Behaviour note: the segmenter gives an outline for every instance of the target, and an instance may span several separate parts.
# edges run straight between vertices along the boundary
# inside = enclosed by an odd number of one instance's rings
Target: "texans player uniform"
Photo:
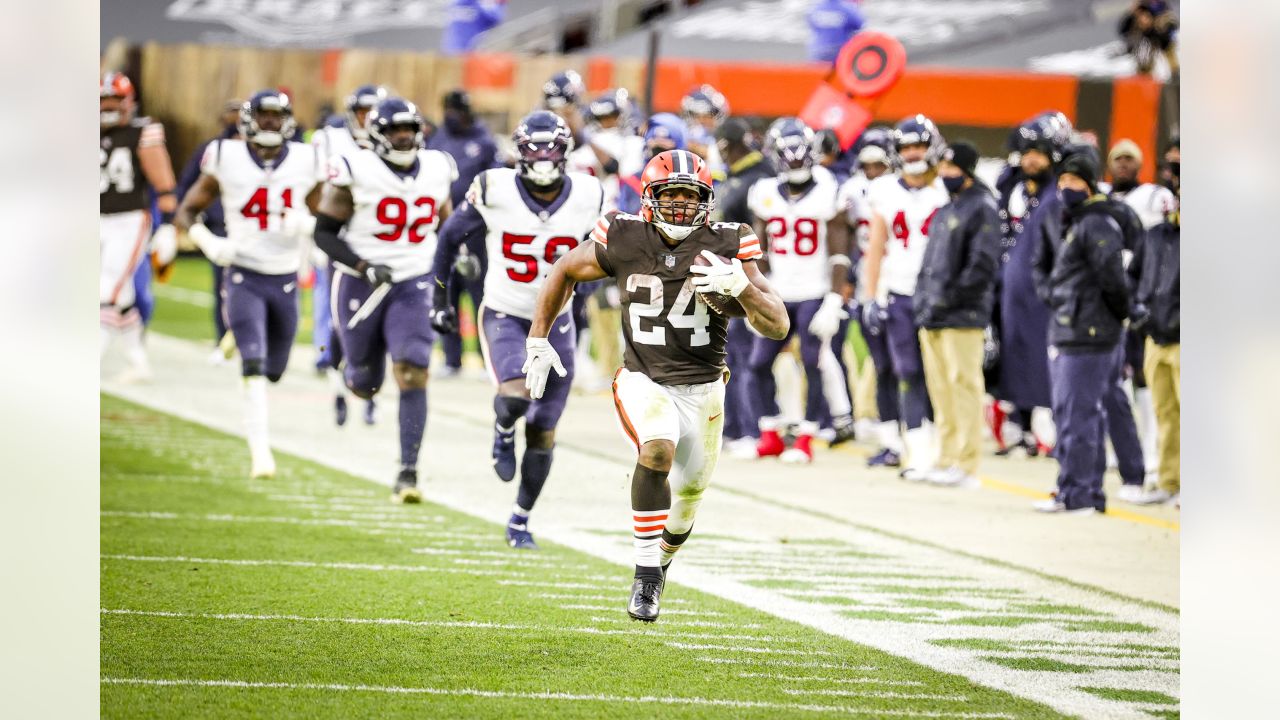
[[[203,224],[190,225],[190,235],[215,264],[223,265],[223,315],[240,355],[246,391],[246,426],[255,477],[269,477],[276,472],[267,433],[266,381],[277,382],[286,369],[298,322],[298,273],[305,253],[304,232],[295,224],[310,218],[306,204],[316,185],[319,160],[312,146],[288,141],[296,128],[288,96],[268,89],[255,94],[241,109],[240,127],[244,140],[226,139],[210,142],[201,161],[201,177],[185,198],[180,212],[187,222],[218,195],[225,210],[226,239],[216,238]],[[263,125],[270,119],[277,125]]]
[[[459,173],[451,155],[438,151],[421,149],[424,122],[414,105],[400,98],[388,98],[373,108],[367,121],[372,148],[342,156],[330,169],[328,183],[337,194],[349,194],[351,209],[344,236],[338,240],[342,220],[327,215],[317,222],[317,244],[338,263],[331,293],[331,310],[345,355],[344,379],[349,389],[366,400],[379,391],[385,379],[387,354],[391,357],[400,391],[399,403],[400,469],[393,497],[396,502],[420,502],[417,486],[417,466],[427,418],[426,374],[434,338],[429,320],[431,308],[431,274],[437,241],[436,229],[450,209],[450,186]],[[397,148],[396,128],[411,128],[412,134]]]
[[[949,196],[939,178],[919,188],[910,187],[900,175],[896,173],[877,178],[869,186],[868,201],[872,211],[881,219],[887,230],[886,246],[880,270],[879,296],[870,300],[883,308],[883,331],[887,342],[889,360],[900,391],[901,413],[907,428],[904,436],[909,465],[908,472],[929,470],[933,463],[932,439],[924,421],[931,416],[917,331],[913,317],[912,300],[923,259],[931,220],[938,209],[949,202]],[[917,137],[927,133],[915,126],[920,122],[913,119],[900,124],[895,136],[895,151],[907,145],[921,143]],[[936,136],[936,130],[926,118],[928,130]],[[937,136],[936,146],[941,147],[941,137]]]
[[[524,418],[527,442],[520,466],[520,484],[506,533],[509,546],[521,549],[537,548],[528,529],[528,518],[549,474],[553,458],[554,431],[566,406],[574,372],[576,331],[570,305],[560,310],[548,339],[565,363],[567,375],[550,379],[544,395],[536,401],[526,397],[523,381],[510,386],[512,380],[524,381],[525,343],[534,315],[537,296],[554,262],[587,238],[599,219],[605,195],[600,181],[589,175],[565,171],[571,134],[566,123],[548,111],[535,111],[520,122],[513,137],[520,156],[518,167],[489,169],[476,176],[463,204],[444,227],[436,257],[437,267],[451,267],[460,249],[474,237],[483,237],[490,262],[484,280],[484,299],[479,311],[479,333],[486,369],[494,385],[495,433],[493,456],[495,472],[504,483],[514,479],[516,471],[515,424]],[[445,278],[439,276],[436,308],[456,318],[456,307],[449,306]]]

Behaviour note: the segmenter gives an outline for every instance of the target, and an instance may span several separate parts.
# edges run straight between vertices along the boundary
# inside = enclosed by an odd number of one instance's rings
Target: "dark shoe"
[[[829,447],[835,447],[845,442],[855,439],[855,429],[852,417],[848,416],[844,416],[835,420],[833,424],[834,436],[829,443]]]
[[[535,550],[539,549],[527,527],[528,523],[527,517],[521,517],[512,513],[506,528],[506,537],[509,547],[516,549]]]
[[[348,412],[347,402],[345,396],[340,395],[335,397],[334,404],[336,425],[340,427],[344,426],[347,420]]]
[[[365,424],[371,426],[376,423],[376,405],[375,400],[371,399],[366,402],[364,417]]]
[[[515,443],[515,430],[502,431],[495,423],[495,432],[492,452],[494,471],[503,482],[509,482],[515,477],[517,466]]]
[[[630,601],[627,610],[630,617],[643,622],[654,622],[658,619],[659,611],[659,602],[663,587],[663,581],[646,578],[636,578],[633,583]]]
[[[415,470],[409,469],[402,469],[399,474],[393,490],[392,501],[403,504],[414,504],[421,503],[422,499],[421,493],[417,487],[417,474]]]
[[[901,459],[898,453],[886,448],[881,451],[867,460],[867,467],[878,467],[880,466],[893,468],[900,467],[901,463]]]

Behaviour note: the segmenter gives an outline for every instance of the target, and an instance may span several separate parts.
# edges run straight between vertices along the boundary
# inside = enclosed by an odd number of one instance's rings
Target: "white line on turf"
[[[847,671],[855,671],[868,672],[881,670],[878,666],[854,665],[808,661],[766,660],[759,659],[727,658],[704,656],[694,656],[694,661],[714,664],[738,664],[754,666],[765,666],[799,668],[828,669]]]
[[[236,523],[261,523],[322,526],[335,526],[361,528],[368,527],[391,529],[413,530],[439,527],[439,522],[376,521],[354,518],[302,518],[283,516],[253,516],[222,514],[187,514],[164,512],[127,511],[101,511],[100,515],[104,517],[114,517],[159,520],[175,520]]]
[[[796,676],[780,675],[775,673],[741,672],[736,675],[742,678],[768,678],[788,682],[820,682],[842,684],[867,684],[909,686],[924,686],[925,682],[910,680],[898,680],[863,677],[843,678],[816,676]]]
[[[428,566],[406,565],[279,560],[182,557],[184,556],[141,556],[121,554],[101,554],[102,559],[141,562],[184,563],[247,566],[273,566],[364,571],[382,572],[386,571],[407,572],[448,573],[518,577],[526,576],[524,572],[514,571],[482,570]]]
[[[702,610],[698,611],[692,610],[668,609],[663,609],[662,614],[716,617],[722,617],[724,614],[716,611]],[[559,609],[569,610],[610,611],[615,608],[607,606],[603,606],[583,604],[561,604]]]
[[[694,705],[726,707],[742,709],[762,709],[786,711],[805,711],[874,717],[893,716],[969,719],[1011,719],[1015,716],[1002,713],[954,713],[920,710],[893,710],[812,704],[786,703],[695,697],[663,696],[630,696],[544,692],[524,692],[453,688],[411,687],[324,683],[259,682],[221,679],[143,678],[124,678],[104,677],[101,684],[164,687],[190,686],[259,689],[313,690],[340,692],[361,692],[391,694],[411,694],[513,699],[639,704]]]
[[[764,627],[757,623],[724,623],[707,621],[674,619],[666,618],[671,610],[663,610],[663,626],[669,626],[694,627],[716,629],[760,629]],[[609,622],[630,623],[631,619],[627,617],[606,617],[592,616],[587,619],[593,622]]]
[[[966,696],[962,695],[944,695],[925,693],[902,693],[891,691],[866,691],[831,689],[800,689],[784,688],[780,691],[792,696],[817,695],[839,697],[868,698],[947,701],[964,702],[970,699]]]
[[[728,635],[718,633],[668,632],[661,627],[631,625],[624,629],[608,629],[592,627],[545,626],[471,621],[417,620],[398,618],[366,618],[307,616],[287,614],[207,613],[192,613],[171,611],[101,608],[101,614],[203,620],[236,621],[291,622],[327,624],[378,625],[467,629],[489,629],[552,633],[567,632],[594,635],[635,635],[702,640],[753,640],[763,642],[792,642],[790,638]]]
[[[676,642],[667,642],[666,645],[673,648],[685,650],[715,650],[759,654],[808,655],[819,655],[830,656],[836,654],[830,651],[811,649],[796,650],[788,649],[767,648],[727,645],[701,644],[691,644]]]

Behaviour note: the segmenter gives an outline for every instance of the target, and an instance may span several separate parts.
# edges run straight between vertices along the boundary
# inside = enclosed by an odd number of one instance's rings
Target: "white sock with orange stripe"
[[[662,533],[669,515],[669,508],[657,510],[633,511],[633,539],[635,551],[635,561],[638,575],[642,568],[649,568],[657,571],[662,562],[660,544]]]

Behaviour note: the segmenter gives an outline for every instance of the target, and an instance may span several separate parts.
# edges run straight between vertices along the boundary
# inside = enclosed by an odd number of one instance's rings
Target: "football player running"
[[[768,242],[765,270],[778,295],[784,300],[792,331],[782,338],[756,337],[749,358],[751,398],[763,408],[777,391],[772,366],[792,334],[798,334],[807,382],[806,413],[792,448],[785,448],[778,431],[778,419],[759,411],[761,436],[756,448],[758,457],[780,456],[784,462],[803,463],[812,462],[812,440],[826,411],[823,379],[819,364],[823,346],[832,342],[847,315],[845,297],[849,271],[848,234],[837,183],[828,171],[816,166],[812,131],[799,118],[781,118],[770,127],[764,144],[780,176],[758,180],[749,193],[748,205],[755,218],[756,232]],[[846,382],[844,401],[848,402]]]
[[[166,146],[163,126],[144,117],[134,117],[135,95],[131,81],[123,74],[110,71],[101,78],[100,91],[100,358],[106,354],[113,337],[118,335],[123,342],[129,367],[123,379],[146,380],[151,373],[143,342],[142,318],[137,307],[134,274],[144,256],[152,224],[146,189],[148,184],[156,194],[162,222],[153,236],[154,264],[162,268],[170,265],[176,256],[176,236],[172,223],[177,203],[174,174]]]
[[[490,263],[485,278],[484,300],[479,311],[480,340],[488,373],[495,386],[493,467],[500,480],[510,482],[517,472],[516,424],[524,419],[525,450],[519,464],[520,484],[506,531],[507,543],[515,549],[537,549],[527,521],[548,477],[553,458],[555,430],[567,402],[574,369],[575,337],[572,314],[567,306],[557,316],[548,340],[565,363],[566,377],[549,379],[545,393],[533,400],[525,384],[525,341],[532,323],[538,292],[556,260],[588,237],[600,216],[605,191],[593,176],[564,170],[573,143],[567,123],[549,111],[535,111],[522,119],[512,137],[520,158],[515,169],[490,169],[476,176],[464,202],[441,230],[434,266],[450,268],[461,246],[477,233],[485,238]],[[437,273],[432,323],[438,332],[456,332],[458,309],[449,303],[448,277]]]
[[[868,200],[872,213],[865,272],[869,299],[863,306],[863,326],[872,334],[885,333],[890,363],[899,388],[900,414],[905,424],[906,468],[901,472],[904,479],[922,482],[937,458],[931,432],[925,423],[932,413],[925,380],[918,335],[913,319],[912,300],[928,237],[929,225],[937,209],[949,202],[949,196],[935,170],[946,145],[933,121],[921,114],[899,122],[895,129],[892,160],[897,172],[877,178],[869,185]]]
[[[366,83],[358,87],[345,99],[344,125],[337,127],[325,126],[318,129],[311,135],[311,143],[316,146],[320,159],[320,175],[316,181],[320,183],[327,181],[329,172],[341,156],[369,147],[366,119],[373,108],[390,95],[386,87]],[[342,350],[331,312],[329,300],[333,273],[332,264],[326,255],[317,260],[313,312],[315,345],[320,352],[318,367],[323,368],[330,382],[334,395],[335,422],[340,426],[345,424],[347,417],[347,393],[341,370]],[[375,401],[370,399],[366,401],[364,416],[366,424],[373,425],[375,420]]]
[[[272,477],[276,471],[268,436],[267,381],[277,382],[286,369],[298,322],[297,283],[309,229],[310,213],[319,195],[317,155],[312,146],[289,141],[297,127],[288,95],[275,90],[262,90],[241,106],[239,122],[242,139],[222,139],[210,143],[201,162],[201,175],[184,198],[174,220],[179,233],[187,234],[212,262],[224,267],[224,314],[242,360],[245,395],[245,425],[252,463],[251,478]],[[225,210],[227,238],[219,238],[195,218],[218,196]]]
[[[338,266],[331,292],[332,312],[345,354],[344,381],[353,394],[368,400],[380,390],[385,378],[386,356],[390,353],[394,378],[399,389],[400,468],[391,499],[400,503],[420,503],[417,467],[427,419],[427,380],[433,337],[428,318],[431,308],[431,272],[436,243],[436,227],[451,214],[450,186],[457,176],[457,167],[449,154],[422,148],[424,120],[413,103],[394,97],[378,102],[365,123],[371,148],[341,156],[330,170],[317,210],[315,242]]]
[[[568,373],[550,336],[577,283],[612,277],[621,294],[625,345],[624,365],[614,378],[614,400],[619,422],[639,453],[631,485],[636,570],[627,612],[634,620],[657,621],[666,571],[675,553],[689,537],[700,501],[719,457],[723,421],[727,317],[708,310],[708,302],[727,309],[734,298],[754,328],[764,336],[780,340],[790,332],[785,306],[754,264],[761,255],[759,239],[749,226],[736,223],[708,223],[714,203],[710,171],[705,161],[690,151],[662,151],[648,162],[642,176],[642,207],[640,215],[606,214],[591,233],[593,242],[580,245],[555,264],[539,292],[533,321],[526,343],[525,382],[533,399],[543,398],[552,369],[562,378]]]

